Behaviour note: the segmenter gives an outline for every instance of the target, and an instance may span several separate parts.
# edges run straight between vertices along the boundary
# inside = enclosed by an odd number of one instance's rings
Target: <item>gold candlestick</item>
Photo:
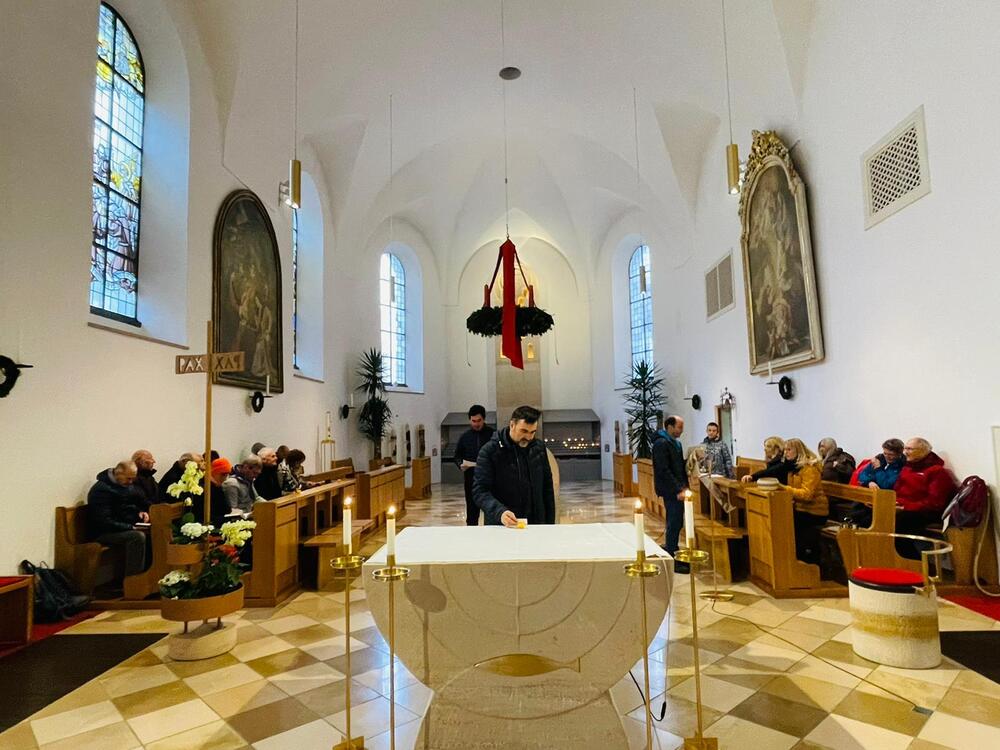
[[[623,566],[625,573],[631,578],[638,578],[640,587],[642,647],[642,654],[644,674],[644,687],[646,731],[646,750],[652,750],[652,728],[650,706],[651,700],[649,674],[649,662],[648,647],[649,643],[647,617],[646,578],[660,575],[660,566],[646,561],[645,552],[639,549],[636,554],[636,561]]]
[[[395,672],[394,668],[395,658],[395,594],[394,590],[395,582],[407,579],[410,575],[410,569],[396,566],[396,555],[387,555],[387,566],[373,571],[373,578],[378,581],[388,582],[389,586],[388,601],[388,612],[389,628],[388,639],[390,651],[390,750],[395,750]]]
[[[718,738],[703,737],[703,709],[701,695],[699,644],[697,617],[697,604],[695,568],[708,560],[709,554],[705,551],[690,547],[680,549],[674,554],[675,560],[687,563],[690,567],[690,597],[691,601],[694,657],[694,674],[696,694],[697,728],[696,737],[684,739],[684,750],[718,750]]]
[[[364,561],[362,556],[352,554],[351,546],[347,546],[347,554],[334,558],[331,562],[331,567],[344,573],[345,621],[346,676],[345,710],[346,714],[346,739],[334,746],[333,750],[365,750],[364,737],[351,737],[351,688],[352,672],[351,661],[350,592],[350,574],[361,567]]]

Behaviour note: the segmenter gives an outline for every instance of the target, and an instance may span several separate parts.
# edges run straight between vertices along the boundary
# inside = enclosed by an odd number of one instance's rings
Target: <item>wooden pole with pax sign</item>
[[[212,381],[214,373],[245,370],[245,352],[235,352],[217,353],[213,351],[213,321],[207,321],[207,353],[199,355],[178,355],[175,359],[175,374],[206,374],[205,419],[205,445],[204,456],[207,480],[204,484],[204,524],[208,525],[210,520],[211,496],[212,485],[211,474]]]

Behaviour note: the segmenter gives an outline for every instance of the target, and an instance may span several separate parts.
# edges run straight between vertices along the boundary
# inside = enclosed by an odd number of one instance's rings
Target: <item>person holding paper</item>
[[[125,559],[125,576],[137,574],[146,569],[147,555],[147,535],[136,528],[137,524],[148,524],[150,516],[137,504],[137,497],[131,489],[137,474],[137,467],[132,460],[123,460],[113,467],[100,472],[96,477],[96,482],[89,490],[86,508],[87,527],[90,538],[105,545],[123,548]]]
[[[670,416],[665,420],[664,429],[657,433],[657,438],[652,447],[652,456],[655,492],[663,499],[666,513],[666,521],[664,549],[673,556],[678,549],[680,531],[684,524],[685,508],[684,504],[688,487],[681,444],[679,440],[684,428],[684,419],[678,416]],[[676,562],[673,570],[677,573],[689,573],[688,563]],[[688,540],[688,544],[693,544],[693,540]]]
[[[486,410],[482,405],[476,404],[471,406],[468,412],[470,427],[460,438],[457,445],[455,455],[455,462],[463,473],[465,496],[467,510],[466,525],[475,526],[479,524],[480,509],[473,498],[473,482],[476,463],[480,450],[493,438],[494,430],[485,422]]]
[[[513,411],[509,426],[497,432],[479,453],[473,483],[473,493],[476,504],[483,510],[486,524],[517,528],[521,518],[529,524],[555,524],[555,498],[552,473],[544,443],[536,437],[541,412],[530,406],[520,406]]]

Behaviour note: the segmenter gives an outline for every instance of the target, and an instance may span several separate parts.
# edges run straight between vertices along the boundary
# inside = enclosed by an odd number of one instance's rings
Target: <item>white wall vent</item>
[[[707,272],[705,278],[707,320],[710,320],[734,307],[733,271],[732,264],[732,253],[730,252]]]
[[[930,181],[927,154],[926,134],[923,107],[921,106],[862,156],[865,196],[865,230],[870,228],[930,192]]]

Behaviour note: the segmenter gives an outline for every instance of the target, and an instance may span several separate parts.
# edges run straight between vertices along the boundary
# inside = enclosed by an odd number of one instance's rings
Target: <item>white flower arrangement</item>
[[[203,487],[199,484],[204,476],[204,471],[201,471],[195,461],[188,461],[185,467],[185,470],[179,481],[170,485],[166,492],[173,497],[178,498],[183,494],[187,493],[191,495],[199,496],[203,494]]]
[[[184,523],[180,528],[180,533],[185,536],[193,540],[199,539],[215,529],[212,525],[206,525],[196,522],[190,522],[188,523]]]
[[[181,582],[190,581],[190,575],[188,572],[179,570],[172,570],[157,582],[161,586],[173,586]]]
[[[219,531],[224,544],[228,544],[241,549],[252,536],[252,530],[256,528],[256,524],[254,521],[240,520],[223,523]]]

